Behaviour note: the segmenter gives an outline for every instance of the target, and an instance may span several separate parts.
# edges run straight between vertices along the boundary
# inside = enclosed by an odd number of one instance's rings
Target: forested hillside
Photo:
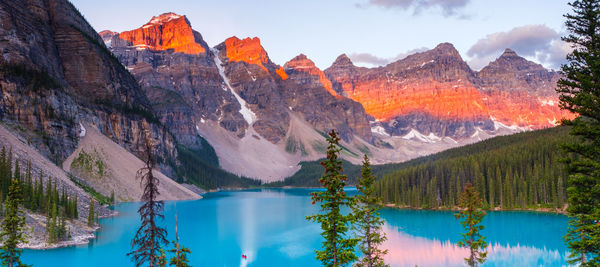
[[[456,206],[458,193],[467,181],[471,181],[484,198],[487,205],[507,209],[517,208],[562,207],[566,199],[566,177],[562,163],[557,161],[563,156],[558,145],[569,138],[567,127],[553,128],[498,137],[462,147],[415,159],[404,163],[379,165],[372,166],[373,173],[380,178],[376,184],[376,190],[386,203],[392,203],[402,206],[430,208],[451,208]],[[319,161],[303,162],[300,171],[280,182],[268,184],[268,186],[299,186],[316,187],[320,186],[318,180],[324,170]],[[349,185],[354,185],[360,174],[360,167],[344,161],[343,166]]]
[[[458,194],[467,181],[472,182],[477,190],[485,200],[486,205],[505,209],[547,207],[562,207],[566,200],[566,175],[563,164],[558,161],[563,155],[558,145],[569,138],[567,127],[554,128],[489,139],[478,143],[410,161],[394,172],[383,176],[376,184],[376,191],[386,203],[393,203],[401,206],[431,208],[454,208],[457,204]]]

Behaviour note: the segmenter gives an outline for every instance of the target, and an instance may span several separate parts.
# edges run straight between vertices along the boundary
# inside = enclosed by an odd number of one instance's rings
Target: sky
[[[301,53],[306,54],[321,70],[329,67],[338,56],[344,53],[348,55],[356,65],[371,67],[384,65],[413,53],[431,49],[440,43],[448,42],[453,44],[467,63],[477,71],[499,56],[507,48],[511,48],[521,55],[548,68],[558,69],[570,47],[559,39],[566,34],[563,15],[571,11],[566,1],[560,0],[215,0],[211,1],[203,0],[70,0],[97,31],[110,30],[119,32],[139,28],[154,16],[167,12],[174,12],[187,17],[193,29],[201,33],[205,41],[211,46],[217,45],[229,37],[259,37],[271,60],[281,65]]]

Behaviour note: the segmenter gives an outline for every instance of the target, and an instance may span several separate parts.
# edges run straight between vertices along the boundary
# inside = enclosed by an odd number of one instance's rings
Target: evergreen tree
[[[360,238],[359,244],[363,257],[355,266],[375,267],[376,266],[387,266],[384,262],[383,257],[387,252],[387,250],[382,250],[378,247],[386,240],[385,233],[382,232],[381,227],[384,222],[379,216],[378,211],[382,200],[374,194],[374,188],[373,184],[376,178],[372,173],[368,156],[365,153],[360,178],[356,187],[361,194],[356,196],[357,203],[353,207],[353,212],[356,218],[354,227]]]
[[[3,265],[11,266],[26,266],[20,262],[20,256],[22,249],[17,248],[18,244],[26,242],[24,234],[25,222],[25,217],[21,209],[22,201],[22,192],[17,180],[13,179],[9,188],[5,203],[6,213],[2,223],[2,227],[0,230],[0,238],[3,244],[2,244],[0,252],[0,258]]]
[[[166,235],[166,230],[157,224],[157,219],[164,219],[162,212],[164,208],[164,202],[155,200],[159,196],[158,186],[159,180],[154,176],[153,171],[155,164],[155,160],[152,153],[153,145],[148,133],[146,131],[145,142],[145,165],[137,173],[137,177],[141,180],[140,182],[143,187],[142,201],[144,202],[138,210],[141,221],[141,225],[138,229],[135,236],[131,242],[132,251],[128,253],[137,266],[147,264],[152,267],[158,264],[160,250],[163,244],[167,244]]]
[[[455,214],[455,217],[460,220],[461,225],[464,227],[466,232],[462,234],[462,240],[458,242],[459,247],[468,247],[470,251],[470,258],[465,258],[465,262],[472,267],[484,262],[487,255],[485,251],[487,244],[484,238],[479,232],[484,229],[484,226],[480,224],[486,214],[483,210],[483,202],[478,193],[469,181],[464,187],[464,192],[459,195],[459,206],[461,209],[459,213]]]
[[[600,221],[600,104],[600,54],[600,3],[595,0],[578,0],[568,4],[573,8],[572,13],[565,15],[567,20],[565,24],[567,29],[571,33],[562,40],[572,45],[573,52],[567,55],[568,64],[562,65],[562,71],[565,75],[563,79],[559,80],[557,92],[561,93],[559,106],[579,116],[572,120],[564,120],[563,124],[572,126],[570,133],[577,140],[565,144],[561,147],[572,156],[565,159],[569,175],[567,192],[569,205],[567,211],[571,217],[569,230],[565,238],[571,251],[570,263],[585,266],[600,266],[600,225],[596,222]]]
[[[94,226],[95,220],[94,215],[95,217],[94,206],[94,199],[90,197],[90,202],[88,210],[88,216],[87,223],[89,227],[90,227]]]
[[[58,241],[59,231],[57,223],[57,209],[56,204],[53,204],[52,208],[50,209],[50,213],[48,213],[47,220],[46,228],[48,236],[48,242],[51,243],[55,243]]]
[[[351,214],[344,215],[341,210],[344,207],[350,207],[353,203],[353,199],[347,196],[344,190],[347,178],[342,172],[342,161],[337,158],[341,150],[339,143],[340,139],[333,129],[329,134],[327,141],[329,144],[327,152],[327,159],[320,163],[326,169],[323,175],[319,180],[326,189],[326,191],[316,192],[311,193],[312,204],[321,203],[321,213],[316,215],[307,216],[307,219],[321,224],[322,233],[320,234],[326,239],[322,244],[324,249],[316,252],[316,258],[325,266],[340,266],[345,265],[357,259],[357,257],[354,252],[354,247],[357,243],[359,239],[347,237],[349,225],[354,220]]]
[[[175,253],[175,256],[170,259],[170,265],[178,267],[186,267],[191,266],[187,257],[187,255],[191,253],[190,249],[180,245],[177,241],[173,241],[174,248],[168,252]]]
[[[185,247],[179,245],[178,228],[177,213],[176,202],[174,206],[175,222],[175,235],[176,239],[173,243],[174,247],[170,252],[175,254],[175,256],[171,258],[170,263],[170,265],[178,267],[186,267],[191,266],[188,259],[187,258],[187,254],[191,254],[191,250]],[[161,249],[162,253],[165,251]]]

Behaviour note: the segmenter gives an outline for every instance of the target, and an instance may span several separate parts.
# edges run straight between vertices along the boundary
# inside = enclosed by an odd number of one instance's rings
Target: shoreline
[[[543,207],[532,209],[534,208],[523,208],[503,209],[499,207],[496,207],[492,209],[484,209],[484,211],[507,211],[530,212],[546,213],[553,214],[558,214],[567,216],[566,205],[563,209],[557,208],[541,208]],[[449,208],[421,208],[409,206],[402,206],[392,203],[387,203],[380,205],[381,207],[398,209],[415,210],[439,211],[457,211],[461,210],[457,207]]]

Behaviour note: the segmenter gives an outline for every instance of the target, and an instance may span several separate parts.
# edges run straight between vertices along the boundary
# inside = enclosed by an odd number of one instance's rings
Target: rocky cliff
[[[156,123],[150,108],[150,103],[134,78],[106,48],[99,36],[72,5],[67,0],[58,0],[46,1],[31,0],[27,1],[0,1],[0,47],[3,53],[0,63],[2,67],[0,82],[3,97],[0,101],[0,119],[6,123],[14,123],[28,132],[28,137],[44,155],[58,162],[62,161],[73,152],[78,140],[79,122],[85,122],[94,126],[117,143],[134,152],[140,151],[141,147],[138,141],[143,131],[148,130],[151,134],[156,145],[156,151],[162,158],[175,157],[174,141],[163,127]]]
[[[571,116],[557,107],[558,96],[554,90],[559,75],[525,59],[508,49],[502,56],[479,72],[472,71],[451,44],[444,43],[431,50],[411,55],[403,59],[378,68],[366,68],[356,67],[347,56],[342,55],[324,72],[332,82],[334,91],[362,103],[367,113],[373,116],[385,130],[385,134],[404,136],[415,130],[426,136],[433,134],[434,137],[468,138],[483,130],[493,134],[500,126],[513,130],[536,129],[554,126],[561,118]]]
[[[388,133],[394,135],[404,135],[415,129],[426,135],[433,134],[440,137],[466,138],[473,134],[475,128],[492,129],[493,124],[489,118],[488,112],[481,95],[474,85],[478,78],[463,60],[451,44],[444,43],[429,51],[412,55],[383,67],[370,69],[357,67],[344,55],[340,56],[325,72],[332,81],[335,90],[350,98],[360,102],[365,108],[366,112],[382,123]]]
[[[559,73],[547,70],[542,66],[529,61],[519,56],[513,50],[507,49],[502,55],[479,72],[480,81],[479,88],[483,95],[490,114],[495,120],[504,124],[535,129],[557,125],[563,117],[572,118],[572,114],[560,109],[558,105],[558,96],[555,90],[557,81],[560,77]]]

